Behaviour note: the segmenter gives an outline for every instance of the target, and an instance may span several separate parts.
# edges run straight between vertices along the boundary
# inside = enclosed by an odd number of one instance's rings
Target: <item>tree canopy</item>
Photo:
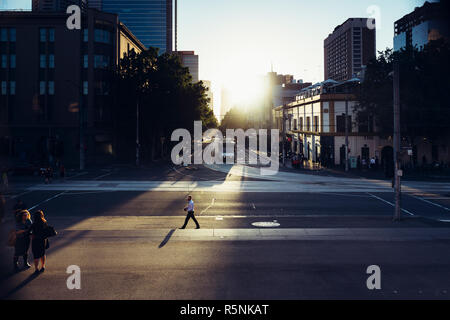
[[[365,76],[359,95],[359,104],[355,107],[360,121],[373,117],[379,132],[387,136],[393,135],[393,79],[392,75],[394,58],[398,60],[400,71],[400,85],[401,125],[402,135],[409,138],[422,137],[434,139],[445,133],[450,133],[450,83],[449,79],[450,71],[450,48],[449,43],[443,40],[432,41],[421,50],[414,48],[409,48],[396,52],[390,49],[380,52],[378,58],[368,63]]]
[[[192,78],[188,68],[183,67],[181,60],[176,54],[167,54],[159,55],[157,48],[151,48],[146,51],[139,53],[132,51],[121,60],[116,76],[116,133],[120,135],[118,139],[123,151],[130,155],[130,147],[135,147],[136,123],[137,103],[139,107],[139,119],[140,135],[143,157],[149,158],[161,153],[156,150],[161,146],[160,139],[164,137],[169,142],[172,131],[181,127],[192,131],[194,120],[202,120],[204,129],[215,128],[218,124],[212,110],[208,106],[209,100],[206,94],[206,89],[201,81],[197,83],[192,83]]]

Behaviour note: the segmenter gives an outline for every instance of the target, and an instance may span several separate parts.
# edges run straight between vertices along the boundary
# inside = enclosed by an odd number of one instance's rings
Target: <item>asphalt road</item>
[[[203,167],[173,168],[161,165],[145,169],[111,168],[75,173],[57,190],[47,190],[46,186],[28,189],[40,182],[35,179],[20,178],[12,181],[14,189],[8,196],[8,208],[20,197],[29,208],[44,210],[48,219],[62,234],[51,240],[47,270],[37,277],[31,277],[32,271],[28,270],[15,274],[11,273],[12,248],[0,248],[0,297],[7,299],[296,299],[361,298],[378,299],[427,298],[450,299],[450,240],[420,240],[407,238],[394,240],[381,235],[387,230],[422,230],[431,234],[450,228],[449,198],[446,192],[424,192],[420,190],[403,195],[404,222],[392,223],[392,192],[349,192],[337,189],[332,192],[273,192],[267,190],[273,182],[216,172]],[[196,214],[205,233],[209,230],[242,231],[257,228],[252,225],[256,222],[273,222],[279,224],[274,230],[357,230],[363,234],[366,229],[378,236],[364,240],[341,240],[338,236],[327,239],[308,240],[304,238],[260,241],[251,237],[244,240],[237,238],[209,240],[190,237],[197,230],[189,230],[185,237],[177,237],[172,232],[184,222],[185,197],[189,192],[196,202]],[[266,184],[264,188],[255,192],[190,190],[164,191],[136,191],[135,186],[148,181],[186,182],[213,181],[217,183],[244,182]],[[379,265],[382,273],[382,290],[371,291],[366,288],[366,268],[371,265]],[[79,265],[82,273],[82,290],[68,290],[66,286],[66,268],[70,265]],[[10,219],[1,227],[3,243],[12,223]],[[67,190],[67,186],[78,182],[89,183],[89,187]],[[120,181],[129,185],[118,190],[113,187]],[[158,231],[150,238],[146,232]]]

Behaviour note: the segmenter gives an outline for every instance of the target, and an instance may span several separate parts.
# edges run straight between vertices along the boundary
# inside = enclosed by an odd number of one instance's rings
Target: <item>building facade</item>
[[[130,49],[141,50],[146,49],[123,24],[119,23],[117,15],[89,9],[83,23],[83,32],[76,30],[69,30],[66,26],[67,14],[60,12],[0,12],[0,53],[3,62],[0,69],[1,90],[0,95],[0,156],[25,162],[53,164],[57,159],[69,164],[78,164],[80,143],[80,122],[84,128],[84,142],[89,162],[95,162],[99,159],[113,156],[113,122],[111,106],[110,77],[111,71],[117,67],[118,59]]]
[[[449,38],[450,34],[449,29],[449,18],[448,7],[446,8],[444,4],[440,2],[432,3],[426,2],[422,7],[418,7],[412,12],[395,22],[394,50],[397,51],[402,48],[413,47],[420,49],[430,41],[442,38]]]
[[[342,24],[336,27],[333,32],[324,41],[324,72],[325,80],[330,79],[338,81],[343,81],[348,80],[354,77],[363,70],[364,66],[372,59],[376,57],[376,30],[373,26],[375,20],[366,18],[350,18]],[[371,28],[368,27],[370,24]]]
[[[173,0],[135,0],[131,1],[127,0],[94,0],[91,5],[91,0],[89,5],[103,11],[118,14],[120,21],[124,23],[139,40],[147,47],[156,47],[160,49],[160,53],[173,52],[173,36],[174,28],[173,21],[174,11]]]
[[[393,167],[392,146],[390,142],[378,136],[374,127],[373,122],[369,120],[363,123],[358,123],[354,109],[356,103],[356,96],[345,89],[350,83],[343,82],[339,83],[328,81],[303,89],[297,96],[295,102],[279,106],[274,109],[274,126],[285,132],[289,142],[288,147],[292,152],[303,155],[308,162],[320,164],[327,167],[345,165],[345,141],[346,134],[345,121],[347,104],[349,151],[350,166],[354,168],[360,163],[364,161],[368,162],[371,158],[376,158],[383,167]]]
[[[189,71],[192,77],[192,82],[196,84],[199,80],[199,56],[194,53],[196,52],[192,51],[177,51],[176,53],[180,56],[183,66],[189,68]]]

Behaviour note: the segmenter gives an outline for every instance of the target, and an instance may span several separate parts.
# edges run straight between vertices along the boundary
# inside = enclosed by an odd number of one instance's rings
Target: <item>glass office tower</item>
[[[172,52],[173,40],[173,0],[101,0],[101,10],[108,12],[117,13],[120,21],[124,23],[137,38],[147,47],[156,47],[160,49],[160,53],[168,52]],[[99,10],[99,0],[91,0]]]

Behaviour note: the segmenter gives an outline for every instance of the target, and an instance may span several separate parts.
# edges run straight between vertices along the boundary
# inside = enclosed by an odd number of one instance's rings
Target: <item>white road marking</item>
[[[368,193],[368,194],[376,199],[377,199],[385,203],[391,205],[389,206],[395,207],[395,204],[381,198],[370,193]],[[401,210],[406,213],[412,216],[416,216],[414,214],[407,210],[402,208]]]
[[[429,204],[443,209],[447,211],[450,211],[450,209],[444,206],[427,200],[419,197],[413,196],[415,195],[409,195],[414,198],[422,201]]]
[[[108,173],[101,175],[92,179],[93,180],[97,180],[103,178],[112,174],[114,172],[108,172]]]
[[[215,202],[215,198],[212,198],[211,203],[208,207],[203,210],[200,214],[201,215],[204,213],[213,206],[214,206]]]
[[[69,191],[64,191],[60,193],[41,202],[27,209],[29,211],[30,211],[36,208],[42,204],[46,203],[68,192]]]

